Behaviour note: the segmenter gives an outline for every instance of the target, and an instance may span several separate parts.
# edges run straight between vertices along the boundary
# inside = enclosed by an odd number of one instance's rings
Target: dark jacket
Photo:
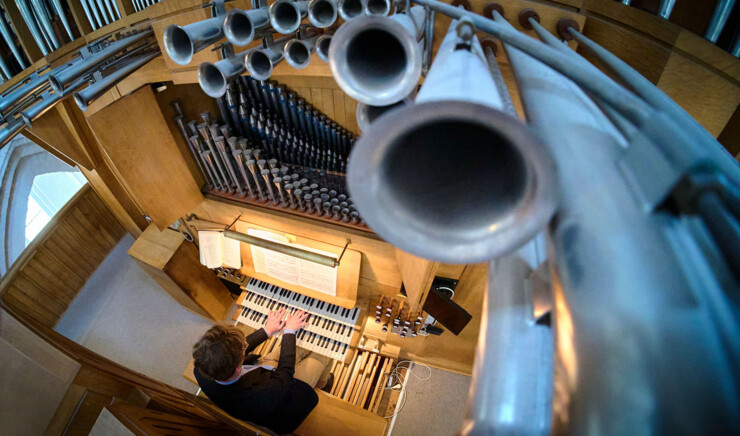
[[[318,397],[313,388],[304,382],[293,378],[295,367],[296,346],[294,334],[283,334],[278,367],[273,371],[258,367],[243,375],[235,382],[229,385],[222,385],[207,378],[195,367],[194,374],[202,390],[213,403],[235,418],[251,422],[268,428],[278,433],[290,433],[297,428],[318,403]],[[245,355],[267,339],[267,334],[261,329],[246,337],[248,345]],[[248,361],[252,360],[249,355],[244,358]]]

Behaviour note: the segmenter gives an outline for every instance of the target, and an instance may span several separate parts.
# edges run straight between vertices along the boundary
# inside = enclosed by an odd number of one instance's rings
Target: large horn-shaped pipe
[[[425,12],[423,7],[415,6],[406,13],[393,15],[389,17],[369,16],[360,17],[342,25],[333,37],[342,43],[331,44],[329,60],[332,73],[338,84],[346,94],[363,103],[375,105],[387,105],[397,102],[409,94],[419,81],[422,66],[421,51],[419,40],[422,34]]]
[[[221,98],[226,92],[228,82],[242,73],[246,70],[246,58],[249,52],[256,49],[250,49],[221,60],[215,63],[205,62],[200,65],[198,69],[198,80],[201,87],[206,94],[214,98]]]
[[[231,43],[238,46],[244,46],[248,44],[255,38],[256,32],[264,29],[269,26],[269,11],[267,7],[263,8],[249,10],[233,9],[228,11],[224,20],[223,26],[224,34]]]
[[[325,28],[331,26],[336,21],[338,13],[337,6],[335,0],[311,0],[308,5],[307,13],[310,21],[313,25],[319,28]]]
[[[326,34],[319,36],[316,42],[315,47],[316,52],[320,59],[325,62],[329,62],[329,51],[332,38],[332,34]]]
[[[66,85],[76,80],[81,76],[85,74],[111,56],[124,49],[152,35],[152,31],[145,31],[114,42],[104,49],[58,73],[51,73],[47,75],[50,83],[55,92],[62,92]]]
[[[555,208],[557,179],[555,167],[549,153],[523,123],[500,110],[503,104],[476,37],[468,23],[461,27],[462,38],[456,34],[457,22],[453,22],[414,104],[391,112],[377,119],[355,144],[349,160],[348,183],[354,201],[367,224],[385,240],[414,255],[449,263],[476,263],[510,252],[531,238],[546,225]]]
[[[19,64],[24,70],[27,66],[27,65],[14,42],[13,38],[13,34],[8,26],[5,21],[4,17],[0,13],[0,32],[7,45],[8,45]]]
[[[365,0],[363,10],[366,15],[371,15],[384,16],[389,14],[391,8],[391,4],[390,0]]]
[[[315,48],[316,41],[318,40],[319,36],[315,36],[302,40],[294,39],[285,44],[284,55],[286,62],[292,66],[293,68],[300,69],[306,68],[309,64]]]
[[[165,49],[170,58],[176,63],[180,65],[186,65],[191,61],[194,54],[221,39],[224,35],[223,30],[223,24],[224,18],[215,17],[183,26],[173,24],[168,26],[165,30],[163,38]]]
[[[308,2],[304,1],[278,0],[269,7],[270,22],[276,31],[283,34],[288,34],[296,31],[300,25],[301,20],[306,16],[307,12]]]
[[[339,14],[346,22],[364,15],[364,6],[362,0],[339,0],[338,10]]]
[[[86,111],[89,104],[95,100],[123,79],[144,65],[148,62],[161,54],[159,50],[139,57],[97,82],[80,91],[73,94],[73,98],[81,110]]]
[[[284,59],[283,51],[286,43],[295,37],[289,36],[277,40],[271,47],[265,48],[258,48],[248,54],[245,61],[247,69],[252,77],[258,80],[266,80],[270,77],[275,66]]]
[[[32,79],[25,84],[17,87],[11,91],[3,95],[0,99],[0,114],[5,115],[12,109],[16,107],[17,104],[27,97],[39,91],[46,86],[48,86],[48,74],[46,75],[38,76]]]
[[[17,6],[37,45],[44,56],[49,55],[49,50],[46,45],[46,43],[37,26],[32,12],[25,0],[15,0]]]

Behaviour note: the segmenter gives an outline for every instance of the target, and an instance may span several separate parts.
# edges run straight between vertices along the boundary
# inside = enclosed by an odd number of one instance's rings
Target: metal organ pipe
[[[28,66],[27,65],[14,42],[13,38],[13,34],[5,21],[4,17],[0,13],[0,32],[7,45],[8,45],[17,61],[23,70]]]
[[[65,86],[97,66],[113,55],[152,35],[152,31],[145,31],[119,40],[114,42],[99,52],[93,54],[88,57],[77,62],[68,68],[58,73],[50,73],[47,75],[52,88],[57,92],[62,92]]]
[[[293,68],[300,69],[306,68],[309,64],[315,48],[316,41],[318,40],[319,36],[313,36],[303,40],[294,39],[285,44],[284,55],[286,62],[292,66]]]
[[[112,73],[81,91],[73,93],[73,98],[82,111],[87,110],[89,104],[130,74],[148,62],[161,54],[158,50],[148,54],[146,54],[132,60]]]
[[[48,55],[49,53],[46,43],[37,26],[32,12],[25,0],[15,0],[16,4],[36,43],[44,56]]]
[[[308,2],[304,1],[278,0],[269,7],[270,22],[276,31],[283,34],[288,34],[296,31],[298,28],[302,19],[306,16],[307,12]]]
[[[270,23],[269,16],[269,11],[267,7],[263,8],[248,10],[233,9],[228,11],[224,20],[223,25],[224,34],[231,43],[238,46],[244,46],[250,43],[254,39],[257,32],[268,27]]]
[[[67,33],[70,39],[70,41],[75,40],[70,26],[61,4],[60,0],[52,0],[55,9],[60,18]]]
[[[163,43],[166,51],[170,58],[176,63],[180,65],[186,65],[191,61],[194,54],[207,47],[220,39],[224,36],[223,27],[224,17],[216,17],[183,26],[173,24],[168,26],[165,30],[163,37]]]
[[[343,91],[360,102],[375,105],[386,105],[397,102],[409,94],[419,81],[422,66],[421,51],[419,40],[422,36],[425,12],[423,7],[413,6],[407,13],[395,14],[388,17],[372,16],[364,16],[350,21],[341,26],[334,37],[344,43],[330,45],[329,61],[333,76]]]
[[[266,48],[259,48],[252,51],[246,56],[246,67],[252,77],[259,80],[267,80],[272,74],[273,68],[284,59],[283,51],[286,43],[295,38],[292,36],[287,36],[274,42],[274,44]]]
[[[311,0],[308,5],[307,13],[310,21],[313,25],[319,28],[325,28],[331,26],[336,21],[338,13],[338,8],[336,2],[333,0]]]
[[[373,15],[384,16],[389,14],[391,8],[391,4],[389,0],[365,0],[363,7],[363,12],[367,15]]]
[[[221,60],[215,63],[205,62],[200,65],[198,69],[198,80],[201,87],[206,94],[214,98],[222,97],[226,93],[228,82],[234,78],[242,74],[246,69],[246,56],[254,49],[250,49]]]
[[[362,0],[339,0],[338,11],[343,20],[348,21],[359,17],[364,15],[364,6]]]
[[[332,38],[332,34],[324,34],[319,37],[316,42],[315,47],[316,52],[320,59],[325,62],[329,62],[329,51]]]
[[[577,85],[541,62],[505,43],[530,126],[547,145],[559,169],[558,176],[562,192],[556,218],[549,227],[555,284],[556,360],[553,427],[554,432],[611,434],[630,429],[650,433],[701,432],[710,421],[713,429],[738,428],[738,413],[737,376],[728,357],[737,346],[722,340],[738,336],[737,328],[719,321],[716,302],[722,300],[722,287],[708,270],[707,262],[688,228],[675,224],[677,218],[667,211],[648,211],[627,182],[619,164],[624,151],[607,118]],[[497,387],[493,384],[478,386],[493,395]],[[505,428],[506,423],[490,415],[489,421]],[[690,372],[692,382],[675,384]],[[633,137],[629,148],[644,146]],[[506,24],[504,19],[496,15],[496,22]],[[524,376],[514,371],[510,377]],[[717,332],[731,331],[725,337]],[[628,404],[631,412],[623,413]]]
[[[394,110],[376,120],[356,143],[349,161],[348,184],[359,211],[370,227],[386,240],[404,250],[420,257],[451,263],[481,262],[509,252],[532,238],[548,221],[555,207],[557,189],[556,170],[548,152],[520,121],[501,111],[502,102],[470,23],[454,21],[427,76],[414,105]]]
[[[59,42],[57,39],[43,5],[40,0],[31,0],[33,9],[38,22],[44,35],[50,42],[50,46],[54,49],[58,49],[60,46]]]

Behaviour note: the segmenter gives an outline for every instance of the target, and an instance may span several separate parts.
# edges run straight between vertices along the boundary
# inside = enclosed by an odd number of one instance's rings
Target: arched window
[[[23,136],[19,135],[0,151],[0,230],[0,241],[2,245],[0,252],[0,275],[4,275],[13,262],[17,259],[25,248],[53,217],[86,182],[84,176],[75,168],[69,166]]]

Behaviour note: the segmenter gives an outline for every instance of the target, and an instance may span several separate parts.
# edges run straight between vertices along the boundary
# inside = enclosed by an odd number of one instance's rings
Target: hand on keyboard
[[[287,320],[284,326],[286,330],[293,330],[297,332],[300,329],[306,326],[307,324],[308,313],[300,310],[298,310]]]
[[[286,311],[283,307],[282,309],[276,311],[272,311],[268,313],[267,320],[264,328],[269,336],[271,336],[280,331],[285,327],[286,321],[283,320],[285,316]]]

